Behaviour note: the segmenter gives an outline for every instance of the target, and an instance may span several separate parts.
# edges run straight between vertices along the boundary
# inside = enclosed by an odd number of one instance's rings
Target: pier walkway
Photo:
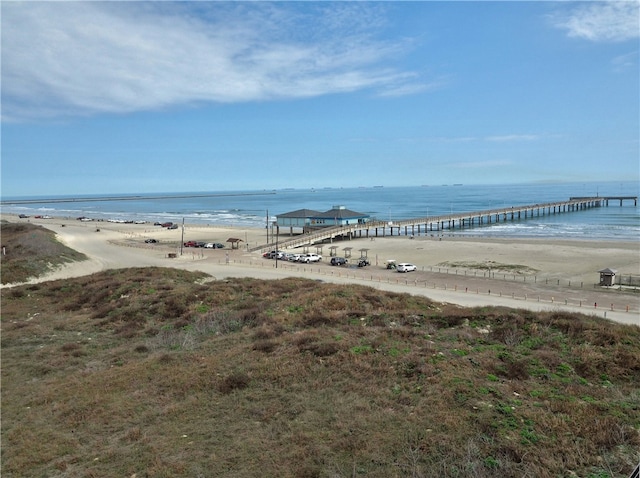
[[[365,223],[324,228],[310,233],[287,236],[278,234],[278,241],[256,246],[249,250],[265,252],[276,248],[276,243],[278,248],[309,247],[339,237],[343,239],[393,236],[403,234],[408,236],[435,231],[450,230],[468,228],[502,222],[524,220],[536,217],[585,210],[596,207],[609,206],[609,201],[619,201],[621,207],[624,201],[633,201],[637,207],[637,196],[597,196],[595,197],[572,197],[567,201],[544,203],[530,205],[506,207],[494,209],[393,221],[370,221]]]

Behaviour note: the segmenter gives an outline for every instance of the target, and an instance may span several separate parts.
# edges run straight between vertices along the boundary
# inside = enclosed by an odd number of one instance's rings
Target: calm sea
[[[41,197],[2,198],[2,211],[8,213],[73,217],[85,216],[97,219],[112,219],[180,222],[184,219],[186,223],[225,225],[250,228],[265,228],[268,214],[271,220],[279,214],[300,209],[327,210],[338,204],[351,210],[368,214],[373,218],[388,221],[454,213],[462,213],[497,208],[566,200],[573,196],[639,196],[640,185],[636,182],[592,183],[493,185],[474,186],[458,185],[395,187],[296,189],[249,191],[200,192],[109,195],[110,201],[87,201],[82,199],[103,197],[108,195],[65,197],[75,198],[74,202],[36,203],[26,205],[10,204],[11,199],[46,199]],[[610,201],[610,206],[498,224],[453,231],[456,235],[623,240],[638,241],[640,237],[640,209],[631,201]],[[136,196],[135,201],[117,198]]]

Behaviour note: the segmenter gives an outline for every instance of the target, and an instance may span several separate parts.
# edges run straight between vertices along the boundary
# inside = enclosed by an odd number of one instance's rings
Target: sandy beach
[[[320,247],[309,245],[308,251],[323,254],[323,262],[309,265],[264,259],[259,252],[249,252],[250,248],[266,243],[266,230],[198,225],[190,225],[172,230],[149,224],[128,224],[105,222],[84,222],[73,219],[21,219],[16,216],[3,214],[2,219],[11,222],[29,221],[54,231],[61,242],[87,255],[90,260],[67,265],[32,282],[67,278],[89,274],[108,269],[155,266],[204,271],[218,278],[247,276],[269,279],[290,276],[300,276],[335,282],[354,282],[385,289],[425,295],[433,300],[466,306],[497,305],[535,310],[563,309],[593,314],[622,322],[640,325],[640,294],[632,291],[604,290],[594,285],[599,281],[598,271],[605,268],[617,270],[618,275],[640,275],[640,243],[522,239],[457,237],[453,235],[403,236],[353,239],[324,244]],[[362,255],[366,255],[372,264],[366,268],[329,266],[331,248],[339,256],[351,255],[351,265]],[[384,268],[388,259],[416,264],[419,271],[405,274]],[[181,248],[183,241],[221,242],[225,249]],[[237,249],[231,249],[230,238],[241,239]],[[157,239],[157,244],[146,244],[145,239]],[[302,247],[288,252],[304,252]]]

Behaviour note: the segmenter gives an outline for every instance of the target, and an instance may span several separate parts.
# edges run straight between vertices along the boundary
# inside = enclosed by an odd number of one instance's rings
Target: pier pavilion
[[[348,227],[355,224],[360,225],[366,224],[370,219],[369,215],[347,209],[345,206],[338,205],[327,211],[322,212],[306,209],[302,209],[277,215],[275,222],[279,234],[281,227],[289,229],[289,235],[293,236],[294,232],[294,228],[306,234],[335,227]]]

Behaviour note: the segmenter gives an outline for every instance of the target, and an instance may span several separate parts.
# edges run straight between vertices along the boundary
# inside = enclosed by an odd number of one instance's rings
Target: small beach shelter
[[[605,268],[605,269],[598,271],[600,275],[600,281],[599,285],[604,286],[611,286],[615,284],[615,276],[618,271],[609,268]]]
[[[227,242],[231,243],[231,248],[234,249],[238,249],[239,247],[239,243],[244,241],[240,240],[242,239],[234,238],[228,238],[226,242]]]

